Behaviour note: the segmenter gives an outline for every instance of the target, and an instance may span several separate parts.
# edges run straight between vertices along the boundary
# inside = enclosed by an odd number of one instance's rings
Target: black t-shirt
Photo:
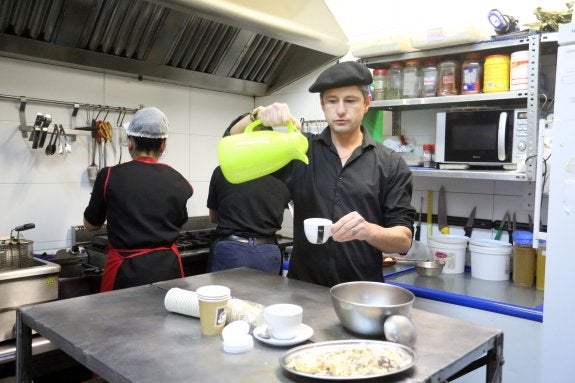
[[[290,199],[289,190],[284,182],[272,175],[265,176],[254,180],[238,184],[232,184],[226,180],[219,166],[213,172],[210,184],[207,205],[209,209],[217,211],[218,218],[217,235],[221,237],[232,234],[254,236],[273,236],[281,227],[283,219],[283,213]]]
[[[412,186],[412,176],[409,168],[399,154],[394,152],[375,141],[363,128],[363,141],[361,147],[357,148],[343,167],[331,138],[330,129],[328,128],[318,135],[306,134],[310,145],[307,154],[309,161],[309,166],[297,160],[291,162],[286,177],[294,203],[294,246],[291,256],[288,277],[327,286],[332,286],[338,283],[357,280],[383,281],[382,266],[382,252],[363,241],[356,240],[340,243],[329,239],[327,243],[322,245],[311,244],[306,239],[302,220],[312,217],[328,218],[335,222],[352,211],[356,211],[364,217],[366,221],[385,227],[404,226],[412,230],[416,210],[411,206]]]
[[[102,225],[107,219],[107,229],[109,244],[118,249],[128,249],[147,248],[172,244],[179,234],[182,226],[188,219],[186,203],[193,193],[193,189],[189,182],[178,172],[166,164],[138,160],[134,160],[108,168],[104,168],[99,172],[95,182],[89,204],[85,210],[84,215],[87,221],[94,225]],[[111,172],[107,178],[109,168]]]

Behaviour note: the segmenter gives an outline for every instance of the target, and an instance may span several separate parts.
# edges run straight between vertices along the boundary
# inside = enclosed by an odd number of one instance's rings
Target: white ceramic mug
[[[272,337],[279,340],[288,340],[296,337],[302,323],[303,309],[302,307],[294,304],[274,304],[266,307],[264,310],[264,320],[268,327]]]
[[[304,220],[304,231],[307,238],[309,242],[316,244],[323,244],[328,240],[331,235],[331,230],[333,224],[331,220],[323,218],[309,218]]]

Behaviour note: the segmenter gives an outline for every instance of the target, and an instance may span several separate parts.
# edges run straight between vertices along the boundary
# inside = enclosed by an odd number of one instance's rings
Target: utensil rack
[[[81,107],[88,110],[109,112],[111,111],[115,111],[126,114],[129,113],[134,113],[144,106],[140,104],[139,108],[128,108],[120,106],[114,106],[90,104],[86,104],[57,100],[34,98],[23,96],[6,95],[0,94],[0,99],[6,99],[20,102],[19,111],[20,124],[19,129],[21,131],[22,137],[27,138],[28,136],[28,132],[32,131],[33,127],[27,125],[26,114],[26,107],[29,102],[65,106],[72,107],[71,122],[71,128],[65,134],[66,137],[70,139],[70,141],[75,141],[77,135],[82,135],[87,136],[93,133],[89,130],[78,130],[77,121],[77,115]],[[69,132],[73,130],[73,134]]]
[[[302,129],[302,132],[306,132],[318,134],[324,129],[328,126],[328,122],[325,120],[306,120],[302,118],[300,121]]]

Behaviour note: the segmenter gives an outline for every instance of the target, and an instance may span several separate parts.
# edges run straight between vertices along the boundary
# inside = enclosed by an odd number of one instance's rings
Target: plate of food
[[[396,374],[407,370],[414,366],[416,359],[415,352],[409,347],[393,342],[369,340],[343,340],[322,342],[296,347],[286,352],[280,359],[281,368],[293,374],[310,378],[329,380],[353,380],[366,379]]]

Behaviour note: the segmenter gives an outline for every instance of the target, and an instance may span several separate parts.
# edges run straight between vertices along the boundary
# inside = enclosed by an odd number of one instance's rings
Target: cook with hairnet
[[[182,226],[188,219],[186,203],[193,193],[193,187],[181,174],[171,167],[157,161],[165,150],[169,124],[163,112],[156,108],[151,107],[138,110],[126,128],[128,140],[128,149],[132,161],[101,169],[96,178],[89,203],[84,212],[84,224],[87,230],[95,231],[107,222],[108,252],[102,280],[101,291],[108,291],[183,277],[181,258],[175,243]]]

